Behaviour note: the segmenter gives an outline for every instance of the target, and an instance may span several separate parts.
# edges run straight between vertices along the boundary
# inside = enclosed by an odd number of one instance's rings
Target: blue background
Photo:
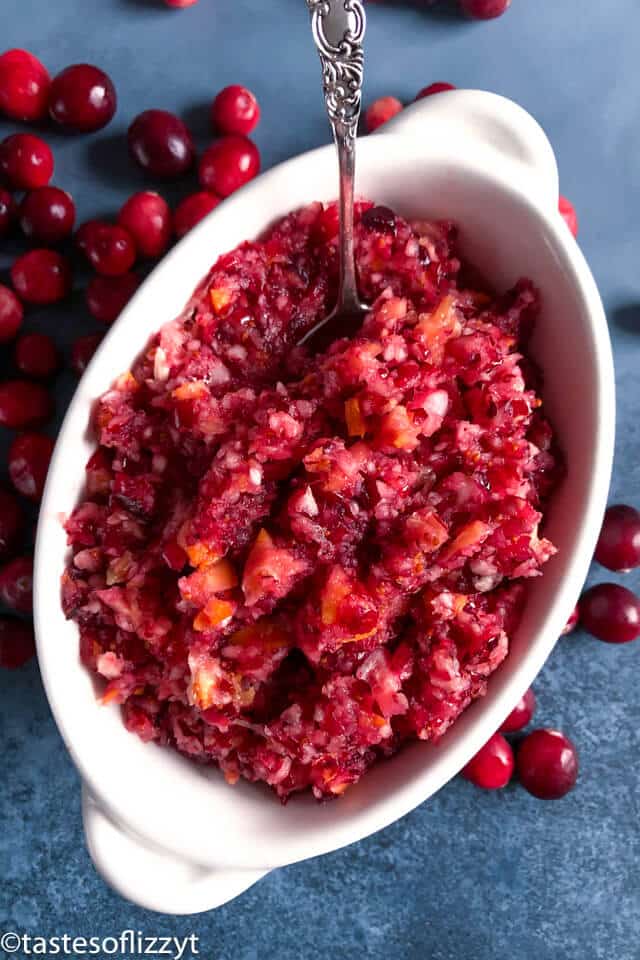
[[[176,919],[141,911],[118,898],[95,874],[82,840],[79,781],[51,719],[35,664],[0,676],[0,723],[3,769],[0,795],[0,927],[35,934],[108,935],[129,927],[151,934],[199,935],[201,954],[213,960],[323,956],[455,960],[638,958],[639,775],[638,758],[640,644],[611,648],[579,633],[562,640],[536,683],[540,724],[562,727],[579,745],[582,767],[578,789],[559,803],[541,804],[516,786],[495,794],[482,793],[461,779],[383,833],[340,852],[272,874],[236,901],[208,915]],[[511,10],[499,21],[471,24],[450,13],[399,3],[370,6],[366,102],[387,93],[409,101],[420,87],[437,79],[495,91],[519,101],[544,125],[557,151],[563,191],[576,203],[581,223],[580,240],[603,294],[616,353],[619,422],[612,500],[639,503],[640,266],[638,249],[640,105],[637,59],[640,48],[640,11],[637,1],[514,0]],[[217,89],[230,82],[244,82],[259,95],[264,117],[256,136],[266,166],[329,139],[319,91],[319,74],[303,0],[202,0],[190,10],[171,11],[155,0],[1,0],[1,47],[25,46],[40,55],[54,72],[75,61],[95,62],[108,70],[118,87],[119,111],[107,130],[80,139],[51,135],[57,165],[54,182],[74,192],[80,219],[117,210],[126,195],[146,182],[128,161],[122,137],[132,116],[148,106],[175,109],[189,120],[202,146],[208,138],[207,106]],[[29,328],[49,330],[66,350],[75,336],[95,329],[77,292],[73,306],[29,314]],[[58,379],[57,402],[60,413],[74,386],[70,374]],[[3,272],[11,253],[5,248],[0,263]],[[599,567],[591,578],[612,579]],[[637,572],[623,582],[639,587]],[[15,128],[0,123],[2,137]]]

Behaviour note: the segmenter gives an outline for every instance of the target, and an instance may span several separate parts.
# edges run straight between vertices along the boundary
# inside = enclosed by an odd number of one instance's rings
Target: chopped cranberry
[[[371,104],[368,108],[365,115],[365,124],[367,132],[371,133],[400,112],[403,108],[401,101],[395,97],[391,96],[387,96],[378,99]]]
[[[40,120],[46,115],[50,83],[49,73],[39,59],[26,50],[12,49],[0,56],[0,112],[13,119],[27,121]]]
[[[32,432],[18,435],[14,440],[9,450],[8,461],[10,479],[18,492],[30,500],[39,501],[42,495],[49,465],[54,446],[53,440],[44,434]]]
[[[625,572],[630,570],[640,565],[640,512],[631,506],[616,504],[607,508],[595,552],[595,559],[601,564],[611,570]]]
[[[92,228],[86,239],[85,253],[88,260],[98,274],[105,276],[112,277],[126,273],[135,264],[136,250],[134,242],[130,234],[122,226],[110,224],[96,224]]]
[[[12,493],[0,486],[0,557],[6,557],[15,544],[22,527],[23,519],[19,503]]]
[[[54,169],[54,159],[52,151],[46,142],[39,137],[26,133],[16,133],[5,138],[0,144],[0,173],[5,176],[10,186],[18,190],[29,190],[48,185]]]
[[[71,366],[75,373],[80,377],[84,372],[94,354],[102,339],[102,334],[89,334],[77,338],[72,347],[71,360]]]
[[[0,620],[0,667],[7,669],[16,669],[27,663],[35,655],[35,644],[33,628],[31,624],[19,619],[2,616]]]
[[[461,5],[462,9],[466,14],[475,19],[492,19],[500,16],[505,13],[511,4],[511,0],[461,0]]]
[[[547,729],[538,729],[529,734],[523,741],[518,750],[516,759],[518,776],[521,783],[529,793],[540,799],[558,799],[566,795],[575,785],[579,770],[577,750],[573,742],[558,731]]]
[[[260,119],[260,110],[258,102],[254,94],[246,88],[240,85],[230,85],[221,90],[214,99],[211,111],[211,121],[214,132],[225,134],[235,134],[246,136],[250,134],[258,124]]]
[[[54,303],[65,298],[71,291],[72,279],[71,268],[67,258],[56,252],[46,249],[35,249],[19,257],[11,267],[11,280],[16,291],[22,299],[28,303],[43,305]]]
[[[0,284],[0,344],[6,343],[13,339],[22,325],[24,311],[20,301],[12,290],[4,285]]]
[[[0,240],[9,233],[16,215],[16,207],[12,196],[5,188],[0,187]]]
[[[220,199],[207,191],[201,191],[187,197],[179,204],[174,213],[174,230],[177,237],[181,238],[188,232],[220,203]]]
[[[19,557],[4,564],[0,569],[0,602],[14,611],[22,613],[30,613],[32,609],[33,561],[31,557]]]
[[[34,332],[22,335],[16,343],[14,353],[15,363],[20,372],[26,376],[45,379],[53,376],[59,365],[59,358],[54,341],[46,334]]]
[[[532,689],[528,689],[524,695],[500,727],[500,732],[507,733],[517,732],[527,726],[531,721],[536,709],[536,698]]]
[[[632,641],[640,635],[640,600],[630,589],[613,583],[603,583],[595,586],[586,591],[581,598],[579,605],[581,623],[586,630],[600,640],[610,643],[624,643]]]
[[[183,175],[192,167],[195,156],[195,149],[191,133],[181,119],[167,111],[152,109],[139,114],[130,126],[128,132],[128,142],[130,154],[139,166],[153,175],[164,178],[174,178]]]
[[[133,238],[138,254],[143,257],[153,258],[162,256],[168,247],[171,239],[171,212],[168,204],[157,192],[143,191],[134,194],[127,200],[121,209],[118,218],[118,223],[129,232]]]
[[[561,196],[559,200],[559,212],[569,228],[573,236],[577,237],[579,228],[577,214],[573,205],[566,197]]]
[[[13,380],[0,383],[0,425],[15,429],[19,429],[44,422],[51,416],[53,406],[50,394],[42,385],[24,380]]]
[[[49,114],[58,124],[69,131],[88,132],[95,131],[104,127],[110,122],[116,112],[117,102],[115,87],[107,74],[95,66],[87,64],[77,64],[67,67],[52,80],[49,102]]]
[[[223,137],[206,150],[200,161],[199,170],[199,181],[204,190],[214,193],[221,197],[226,197],[253,179],[260,172],[260,155],[257,147],[247,138],[235,135]]]
[[[484,789],[498,789],[506,786],[510,781],[514,767],[514,759],[512,747],[501,733],[495,733],[463,769],[460,774],[475,785]]]
[[[362,215],[361,222],[367,229],[385,233],[395,233],[396,227],[396,221],[395,214],[388,207],[382,206],[374,206],[367,209]]]
[[[415,99],[417,101],[421,99],[441,92],[444,92],[457,89],[455,86],[447,82],[435,82],[421,89],[416,96]]]
[[[137,289],[140,283],[140,278],[134,273],[128,272],[120,275],[110,277],[97,275],[92,278],[87,287],[86,294],[86,299],[89,310],[95,319],[108,325],[115,321]]]
[[[566,624],[561,633],[562,636],[567,635],[574,631],[578,624],[579,620],[579,608],[576,604]]]
[[[71,235],[75,221],[75,203],[68,192],[53,186],[45,186],[32,191],[25,196],[20,207],[20,226],[26,237],[35,242],[45,245],[57,245]]]

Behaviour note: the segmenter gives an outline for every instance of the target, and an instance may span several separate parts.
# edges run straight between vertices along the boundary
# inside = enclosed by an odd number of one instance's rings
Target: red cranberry
[[[130,154],[142,169],[158,177],[174,178],[185,174],[193,164],[195,156],[195,149],[191,133],[181,119],[167,111],[152,109],[139,114],[130,126],[128,132],[128,142]]]
[[[31,624],[19,619],[2,616],[0,620],[0,667],[8,669],[16,669],[27,663],[35,655],[35,644],[33,628]]]
[[[466,14],[475,19],[492,19],[500,16],[505,13],[511,4],[511,0],[461,0],[461,5],[462,9]]]
[[[517,732],[527,726],[531,721],[536,709],[536,698],[532,689],[528,689],[524,695],[500,727],[500,732],[507,733]]]
[[[378,99],[371,104],[368,108],[365,115],[365,124],[367,132],[372,132],[396,115],[403,109],[403,104],[395,97],[391,96],[387,96]]]
[[[511,778],[514,767],[514,758],[511,746],[501,733],[496,733],[489,740],[464,768],[461,772],[462,776],[483,789],[498,789],[507,785]]]
[[[0,186],[0,240],[8,234],[15,218],[16,210],[15,203],[11,194]]]
[[[561,633],[562,636],[567,635],[574,631],[578,624],[579,620],[579,608],[576,604],[566,624]]]
[[[102,339],[102,335],[98,334],[89,334],[77,338],[72,347],[71,362],[71,366],[78,377],[82,376],[91,359]]]
[[[595,559],[601,564],[611,570],[625,572],[630,570],[640,565],[640,512],[631,506],[617,504],[607,508],[595,552]]]
[[[108,277],[97,275],[92,278],[87,287],[86,294],[87,305],[93,317],[102,323],[110,324],[115,321],[137,289],[140,283],[139,277],[134,273],[127,272],[117,276]]]
[[[110,224],[98,224],[92,228],[86,240],[85,252],[89,262],[100,275],[112,277],[128,272],[135,262],[136,253],[134,241],[129,233],[122,226]]]
[[[24,311],[21,303],[13,291],[0,283],[0,344],[6,343],[13,339],[22,325]]]
[[[211,110],[211,121],[214,132],[225,134],[235,134],[246,136],[252,132],[258,124],[260,119],[260,110],[258,102],[254,94],[246,88],[240,85],[230,85],[221,90],[214,99]]]
[[[415,99],[417,101],[424,98],[438,93],[457,89],[455,86],[447,82],[435,82],[421,89],[416,96]]]
[[[578,220],[576,211],[572,203],[566,198],[566,197],[561,196],[559,200],[559,212],[569,228],[573,236],[577,238],[578,232]]]
[[[26,133],[16,133],[5,138],[0,144],[0,173],[4,175],[11,186],[18,190],[29,190],[48,185],[54,169],[54,159],[52,151],[46,142],[39,137]]]
[[[13,380],[0,383],[0,425],[16,429],[39,424],[50,418],[52,411],[52,402],[50,394],[42,385],[24,380]]]
[[[23,519],[20,507],[18,502],[14,495],[4,488],[0,488],[0,557],[5,557],[10,551],[16,542],[22,527]]]
[[[15,346],[14,356],[16,366],[22,374],[29,377],[46,379],[52,376],[58,368],[59,362],[57,350],[54,342],[48,335],[36,332],[22,335],[18,340]]]
[[[75,232],[74,241],[79,251],[86,256],[88,255],[88,247],[100,233],[102,229],[110,225],[107,221],[92,219],[81,224]]]
[[[171,238],[171,212],[168,204],[157,192],[143,191],[133,194],[123,205],[118,218],[118,223],[128,231],[133,238],[139,255],[151,258],[160,257],[168,248]]]
[[[24,198],[20,207],[20,226],[26,237],[35,242],[47,245],[56,245],[71,235],[75,221],[75,204],[69,193],[54,186],[45,186],[32,191]]]
[[[43,492],[47,473],[54,446],[53,440],[44,434],[32,432],[17,435],[9,449],[8,462],[10,479],[18,492],[30,500],[39,501]]]
[[[187,197],[179,204],[174,213],[174,230],[178,238],[182,237],[188,232],[220,203],[219,198],[205,191],[201,191]]]
[[[199,167],[199,178],[202,188],[221,197],[226,197],[253,179],[260,172],[260,155],[257,147],[247,138],[235,135],[223,137],[206,150],[201,159]]]
[[[581,623],[586,630],[600,640],[610,643],[624,643],[632,641],[640,635],[640,599],[631,591],[625,587],[612,583],[603,583],[595,586],[586,591],[581,598],[579,605]]]
[[[193,5],[199,1],[197,0],[164,0],[166,6],[176,9],[180,9],[189,7]]]
[[[25,302],[41,305],[51,304],[65,298],[71,292],[72,276],[69,261],[59,253],[46,249],[35,249],[19,257],[11,267],[11,280],[16,291]]]
[[[4,564],[0,569],[0,602],[11,609],[21,613],[30,613],[32,609],[33,563],[32,557],[19,557]]]
[[[49,112],[53,120],[68,131],[89,132],[99,130],[108,124],[116,113],[117,101],[115,87],[107,74],[95,66],[87,64],[78,64],[67,67],[52,80],[49,102]]]
[[[41,119],[46,115],[50,83],[49,73],[39,59],[27,51],[19,49],[6,51],[0,58],[0,111],[15,120],[32,121]]]
[[[319,215],[314,228],[314,232],[317,236],[318,242],[323,244],[331,241],[337,237],[339,233],[339,216],[336,204],[330,204],[321,211]]]
[[[558,731],[547,729],[538,729],[529,734],[522,742],[518,750],[516,759],[518,776],[521,783],[529,793],[540,799],[558,799],[566,795],[575,785],[579,770],[577,750],[571,740]]]

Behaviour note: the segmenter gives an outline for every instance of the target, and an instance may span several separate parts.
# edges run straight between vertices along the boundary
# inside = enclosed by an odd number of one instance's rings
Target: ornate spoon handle
[[[306,0],[311,14],[313,35],[321,61],[324,94],[327,112],[338,151],[340,178],[340,283],[337,312],[351,313],[363,310],[357,292],[354,253],[354,210],[355,142],[361,106],[364,65],[363,41],[366,27],[366,17],[363,4],[358,0]]]

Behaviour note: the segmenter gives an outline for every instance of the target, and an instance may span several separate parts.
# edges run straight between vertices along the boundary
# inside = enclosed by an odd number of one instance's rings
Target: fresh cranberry
[[[595,552],[595,559],[601,564],[611,570],[625,572],[630,570],[640,565],[640,512],[631,506],[616,504],[607,508]]]
[[[221,197],[226,197],[253,179],[260,172],[260,155],[257,147],[247,138],[235,135],[223,137],[206,150],[201,159],[199,167],[199,178],[202,188]]]
[[[512,0],[461,0],[461,6],[463,11],[469,16],[475,19],[492,19],[500,16],[505,13],[510,6]]]
[[[82,376],[91,359],[102,339],[102,335],[98,334],[89,334],[77,338],[72,347],[71,360],[71,366],[78,377]]]
[[[16,206],[12,196],[5,188],[0,187],[0,240],[9,233],[16,215]]]
[[[403,104],[395,97],[391,96],[387,96],[378,99],[371,104],[368,108],[365,115],[365,124],[367,132],[371,133],[399,113],[403,108]]]
[[[177,237],[181,238],[188,232],[220,203],[220,199],[207,191],[201,191],[187,197],[179,204],[174,213],[174,230]]]
[[[93,65],[85,64],[78,64],[67,67],[52,80],[49,102],[49,112],[54,121],[67,130],[71,131],[86,132],[96,131],[106,126],[114,116],[117,106],[117,98],[114,85],[106,73]]]
[[[139,166],[153,175],[164,178],[174,178],[183,175],[192,167],[195,156],[195,149],[191,133],[181,119],[167,111],[152,109],[139,114],[130,126],[128,132],[128,142],[130,154]]]
[[[575,786],[579,768],[577,751],[573,742],[558,731],[547,729],[538,729],[529,734],[522,742],[518,750],[516,759],[518,776],[521,783],[529,793],[540,799],[558,799],[564,796]]]
[[[0,112],[15,120],[32,121],[41,119],[46,115],[50,84],[50,77],[47,70],[38,58],[26,50],[12,49],[0,56]]]
[[[54,159],[52,151],[46,142],[39,137],[26,133],[16,133],[5,138],[0,144],[0,173],[5,176],[10,186],[18,190],[29,190],[48,185],[54,169]]]
[[[507,785],[511,778],[514,767],[514,759],[512,747],[501,733],[495,733],[465,767],[461,772],[462,776],[483,789],[498,789]]]
[[[110,225],[107,221],[95,219],[92,219],[81,224],[75,232],[74,241],[79,251],[86,256],[88,255],[88,247],[100,233],[103,228]]]
[[[30,500],[37,501],[41,500],[49,465],[54,446],[53,440],[45,434],[30,432],[16,436],[9,450],[8,459],[9,475],[13,485],[18,492]]]
[[[30,613],[32,609],[33,563],[32,557],[19,557],[4,564],[0,569],[0,602],[14,611],[22,613]]]
[[[118,218],[118,223],[128,231],[134,240],[137,251],[140,256],[153,258],[162,256],[168,247],[171,239],[171,212],[168,204],[157,192],[143,191],[133,194],[123,205]]]
[[[559,200],[559,212],[569,228],[573,236],[577,237],[579,228],[577,214],[573,205],[566,197],[561,196]]]
[[[39,424],[50,418],[52,411],[52,402],[50,394],[42,385],[24,380],[13,380],[0,383],[0,425],[16,429]]]
[[[435,82],[421,89],[416,96],[415,99],[417,101],[424,98],[438,93],[457,89],[455,86],[447,82]]]
[[[117,276],[105,276],[97,275],[92,278],[87,287],[86,294],[86,299],[89,310],[95,319],[108,325],[115,321],[137,289],[140,283],[140,278],[134,273],[128,272]]]
[[[19,503],[12,493],[0,487],[0,557],[6,557],[15,544],[22,528],[23,519]]]
[[[31,624],[19,619],[2,616],[0,620],[0,667],[7,669],[16,669],[27,663],[35,655],[35,644],[33,628]]]
[[[100,224],[94,226],[86,242],[85,252],[89,262],[100,275],[111,277],[128,272],[135,262],[136,252],[134,241],[130,234],[122,226],[110,224]]]
[[[396,216],[390,208],[383,206],[373,206],[364,211],[361,217],[361,222],[363,226],[370,230],[374,230],[383,233],[395,234],[396,230]]]
[[[581,598],[579,605],[581,623],[586,630],[600,640],[610,643],[624,643],[632,641],[640,635],[640,600],[630,589],[613,583],[603,583],[595,586],[586,591]]]
[[[574,631],[578,624],[579,620],[579,608],[576,604],[566,624],[561,633],[562,636],[567,635]]]
[[[68,192],[53,186],[45,186],[32,191],[25,196],[20,207],[20,226],[26,237],[35,242],[47,245],[56,245],[71,235],[75,221],[75,203]]]
[[[235,134],[246,136],[252,132],[258,124],[260,119],[260,110],[258,102],[254,94],[246,88],[240,85],[230,85],[221,90],[214,99],[211,110],[211,121],[214,132],[225,134]]]
[[[15,364],[19,371],[26,376],[44,380],[54,375],[59,365],[59,360],[54,341],[46,334],[36,332],[25,334],[20,337],[16,343],[14,353]]]
[[[531,721],[536,709],[536,698],[532,689],[528,689],[524,695],[500,727],[500,732],[507,733],[517,732],[527,726]]]
[[[25,302],[41,305],[51,304],[63,299],[70,293],[72,282],[71,268],[68,259],[56,252],[46,249],[35,249],[19,257],[11,267],[11,280],[16,291]]]
[[[24,311],[21,303],[13,291],[0,283],[0,344],[6,343],[13,339],[22,325]]]

